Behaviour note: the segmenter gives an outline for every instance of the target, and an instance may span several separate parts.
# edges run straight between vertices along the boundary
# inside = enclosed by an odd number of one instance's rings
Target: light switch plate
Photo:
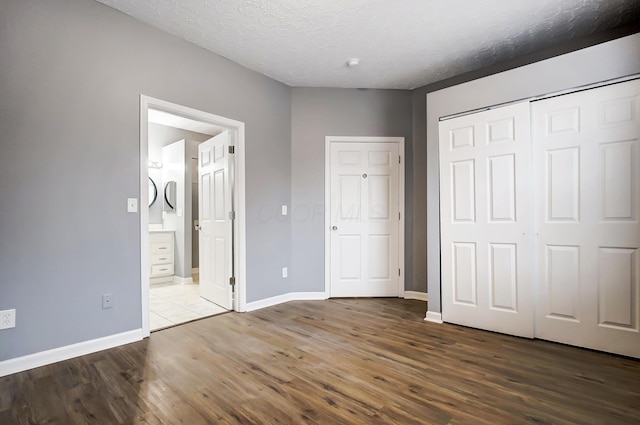
[[[282,205],[281,209],[283,217],[284,216],[286,216],[288,214],[288,210],[287,205]]]
[[[127,198],[127,211],[130,213],[136,213],[138,210],[138,202],[137,198]]]
[[[282,270],[282,278],[287,278],[288,276],[288,269],[287,267],[283,267]]]

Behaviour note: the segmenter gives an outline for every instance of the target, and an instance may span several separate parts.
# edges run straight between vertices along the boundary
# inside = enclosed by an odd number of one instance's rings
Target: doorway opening
[[[245,243],[244,158],[244,123],[183,106],[141,95],[140,102],[140,190],[142,329],[145,337],[155,330],[230,310],[244,311],[246,266]]]

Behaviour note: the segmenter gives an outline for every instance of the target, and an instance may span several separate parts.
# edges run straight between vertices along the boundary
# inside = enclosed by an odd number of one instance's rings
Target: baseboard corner
[[[404,299],[410,299],[423,301],[428,302],[428,293],[415,291],[404,291]]]
[[[292,292],[260,300],[247,303],[245,305],[244,311],[249,312],[273,306],[291,301],[304,301],[323,300],[328,298],[325,292]]]
[[[441,324],[443,323],[442,319],[442,315],[440,312],[428,311],[427,312],[426,316],[424,320],[430,322],[434,323]]]

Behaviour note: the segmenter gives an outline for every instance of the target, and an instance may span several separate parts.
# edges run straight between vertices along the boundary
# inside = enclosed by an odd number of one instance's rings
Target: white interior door
[[[640,136],[640,81],[637,80],[533,102],[534,158],[536,201],[535,226],[539,235],[537,239],[538,284],[536,337],[640,358],[640,257],[639,253],[640,235],[639,215],[640,211],[640,149],[638,140]]]
[[[229,214],[232,210],[229,174],[229,147],[230,143],[229,132],[226,131],[200,144],[198,151],[198,166],[199,223],[200,227],[199,242],[200,296],[217,304],[227,309],[232,309],[232,288],[230,284],[232,253],[232,221]]]
[[[442,305],[443,320],[447,322],[526,337],[533,337],[533,295],[531,279],[530,148],[529,102],[527,102],[442,121],[439,128],[441,217]]]
[[[399,267],[399,150],[398,143],[368,142],[357,143],[331,142],[330,147],[330,245],[330,297],[399,296]]]

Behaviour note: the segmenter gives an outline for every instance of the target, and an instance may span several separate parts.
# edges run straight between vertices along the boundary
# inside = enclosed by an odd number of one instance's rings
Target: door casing
[[[199,121],[216,125],[230,130],[231,144],[235,146],[234,164],[235,174],[235,182],[233,194],[236,218],[233,225],[235,243],[234,248],[236,287],[235,285],[234,310],[241,312],[246,310],[246,227],[245,184],[245,123],[144,95],[140,95],[140,210],[139,216],[140,220],[141,286],[142,338],[150,336],[149,279],[149,256],[148,247],[149,241],[148,232],[149,224],[148,197],[148,112],[150,108],[160,110]]]
[[[325,252],[325,297],[330,298],[331,266],[331,254],[330,250],[331,228],[331,213],[330,209],[331,195],[330,191],[331,175],[331,143],[397,143],[400,158],[399,171],[398,197],[400,217],[398,224],[399,237],[398,242],[398,255],[400,270],[398,281],[398,296],[403,298],[405,290],[405,251],[404,247],[405,243],[405,141],[404,137],[373,137],[359,136],[355,137],[351,136],[325,136],[325,143],[325,222],[324,238]]]

